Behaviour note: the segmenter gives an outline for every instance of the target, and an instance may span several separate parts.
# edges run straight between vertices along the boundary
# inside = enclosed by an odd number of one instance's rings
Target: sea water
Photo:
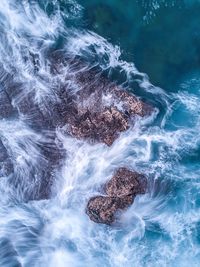
[[[10,184],[8,176],[0,177],[0,266],[5,267],[67,267],[116,267],[199,266],[200,262],[200,85],[200,30],[200,1],[156,0],[105,1],[41,0],[0,0],[0,82],[1,90],[9,90],[9,76],[24,90],[14,99],[12,104],[18,111],[18,103],[30,92],[34,92],[34,102],[44,110],[48,110],[48,101],[57,102],[52,85],[59,86],[64,80],[67,68],[63,74],[53,78],[48,65],[47,50],[62,50],[70,56],[79,56],[87,60],[88,66],[97,65],[110,79],[138,96],[155,107],[156,111],[150,118],[137,119],[135,125],[121,135],[110,148],[101,143],[93,145],[67,136],[60,128],[56,129],[56,136],[66,152],[66,156],[55,173],[53,185],[53,197],[49,200],[23,201],[23,189],[32,169],[39,170],[39,166],[45,162],[37,147],[47,141],[46,133],[35,129],[28,123],[30,118],[24,118],[21,113],[0,120],[0,138],[12,157],[14,164],[14,174],[18,177],[19,185],[14,189]],[[115,169],[121,166],[125,166],[148,175],[148,190],[145,195],[137,196],[132,206],[122,214],[117,224],[112,227],[93,223],[84,212],[88,199],[98,193],[99,188],[111,177]],[[30,53],[38,54],[39,61],[36,72],[30,60]],[[34,188],[34,182],[28,186]],[[32,181],[37,182],[37,176]]]

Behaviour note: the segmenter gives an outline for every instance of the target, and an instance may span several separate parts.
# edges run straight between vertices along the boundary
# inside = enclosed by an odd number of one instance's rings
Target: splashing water
[[[200,94],[198,73],[184,79],[177,93],[168,94],[163,90],[151,84],[146,74],[139,72],[133,63],[122,61],[120,46],[114,46],[101,36],[75,25],[81,16],[83,8],[74,1],[42,1],[42,5],[34,1],[0,0],[0,28],[1,32],[0,57],[0,105],[0,136],[1,140],[0,149],[5,148],[12,162],[2,161],[0,175],[0,266],[6,267],[55,266],[91,267],[106,266],[118,267],[129,266],[199,266],[200,256],[200,214],[199,210],[200,174],[199,152],[200,140],[200,111],[199,102]],[[35,114],[40,110],[45,114],[51,114],[51,104],[59,103],[58,91],[65,82],[65,78],[71,71],[67,65],[58,73],[52,76],[49,54],[59,51],[72,58],[78,56],[87,61],[86,69],[96,65],[112,79],[116,72],[122,86],[149,100],[157,109],[157,113],[148,118],[137,120],[134,126],[120,136],[110,148],[100,144],[92,145],[84,141],[77,140],[65,135],[62,128],[57,128],[55,132],[43,122],[34,124]],[[122,216],[117,226],[113,227],[92,223],[85,213],[85,207],[89,198],[97,193],[99,189],[112,175],[114,170],[120,166],[127,166],[148,175],[148,193],[135,199],[134,203]],[[35,186],[53,173],[52,199],[48,200],[25,201],[30,195]],[[50,166],[43,150],[46,145],[56,150],[60,145],[65,156],[50,172],[45,172]],[[12,104],[3,116],[6,106],[3,96],[12,98]],[[26,102],[27,96],[30,102],[26,105],[31,110],[24,115],[20,106]],[[6,164],[14,165],[12,172],[4,171]],[[39,191],[46,185],[42,182]],[[77,88],[72,87],[75,94]],[[73,74],[71,80],[73,86]],[[72,26],[68,25],[69,20]]]

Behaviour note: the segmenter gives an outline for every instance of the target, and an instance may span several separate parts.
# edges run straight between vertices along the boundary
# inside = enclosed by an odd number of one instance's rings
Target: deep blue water
[[[199,1],[183,0],[166,1],[162,0],[130,1],[125,2],[121,0],[115,1],[110,0],[106,1],[100,0],[96,1],[80,1],[85,8],[83,19],[87,27],[110,40],[112,43],[120,46],[123,53],[124,59],[134,62],[139,70],[148,74],[153,84],[169,91],[175,90],[179,84],[181,79],[187,74],[199,69],[199,45],[200,41],[199,30],[200,19],[199,15],[200,9],[200,5]]]
[[[7,73],[15,77],[15,82],[23,84],[22,97],[28,92],[34,92],[37,105],[46,108],[47,99],[55,100],[50,85],[58,86],[64,77],[51,77],[46,59],[47,51],[63,49],[70,56],[79,55],[91,65],[97,65],[109,79],[121,85],[157,108],[157,113],[154,117],[137,122],[133,128],[121,135],[111,148],[98,144],[93,146],[84,142],[80,142],[63,135],[58,128],[57,135],[68,155],[60,168],[56,171],[54,185],[55,195],[53,199],[25,203],[21,200],[23,192],[10,186],[9,179],[1,174],[0,185],[0,266],[5,267],[47,267],[61,266],[78,267],[122,267],[126,266],[135,267],[177,267],[199,266],[200,258],[200,75],[200,2],[196,0],[191,1],[187,0],[106,0],[80,0],[76,2],[71,0],[52,0],[36,1],[0,0],[0,61],[1,69],[0,84],[1,90],[7,90],[9,83]],[[85,206],[88,200],[112,173],[116,166],[125,165],[142,172],[148,176],[149,186],[147,195],[137,197],[134,203],[123,215],[117,227],[109,227],[91,222],[85,213]],[[31,175],[28,170],[41,164],[42,160],[37,148],[38,143],[44,138],[43,132],[38,132],[29,127],[26,118],[20,115],[0,120],[0,137],[14,160],[14,172],[22,181]],[[39,55],[40,61],[39,75],[35,74],[29,62],[30,51]],[[17,111],[19,98],[15,98],[13,104]]]

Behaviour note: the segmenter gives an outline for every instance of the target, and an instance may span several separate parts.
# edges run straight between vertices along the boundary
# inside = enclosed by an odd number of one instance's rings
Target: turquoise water
[[[155,1],[150,0],[144,1],[106,1],[100,0],[98,1],[81,1],[81,4],[85,7],[84,20],[90,29],[107,38],[113,43],[119,45],[122,49],[124,58],[129,61],[133,61],[139,70],[148,74],[154,85],[159,86],[169,91],[175,90],[181,79],[185,75],[199,68],[199,45],[200,41],[199,30],[200,19],[199,15],[200,9],[200,5],[199,1],[170,0],[166,1],[159,0]]]
[[[49,52],[61,49],[68,55],[81,57],[88,62],[88,66],[97,65],[106,76],[157,108],[157,112],[152,117],[137,121],[136,125],[127,132],[122,134],[112,147],[108,148],[102,144],[92,145],[72,139],[57,129],[56,134],[68,155],[59,168],[55,171],[54,196],[49,200],[23,202],[23,191],[11,187],[7,177],[0,177],[0,266],[7,267],[47,267],[61,266],[78,267],[122,267],[126,266],[135,267],[176,267],[199,266],[200,258],[200,82],[200,1],[129,0],[83,1],[61,0],[27,1],[1,0],[0,5],[0,29],[2,33],[0,48],[1,77],[1,90],[7,90],[10,84],[6,78],[8,73],[15,77],[15,83],[22,83],[22,99],[27,92],[33,92],[38,106],[48,109],[48,100],[55,101],[51,85],[59,86],[64,76],[52,77],[48,67],[47,56]],[[123,164],[148,175],[148,194],[137,197],[133,205],[125,212],[117,225],[112,227],[96,224],[90,221],[85,213],[85,207],[88,199],[97,193],[99,188],[112,173],[115,168]],[[32,175],[31,168],[38,170],[42,159],[37,146],[44,141],[46,132],[33,130],[26,119],[19,112],[18,116],[0,120],[0,136],[8,150],[12,155],[15,168],[13,173],[23,181]],[[28,59],[30,51],[37,54],[40,60],[39,75],[35,73]],[[13,98],[14,106],[18,108],[18,98]]]

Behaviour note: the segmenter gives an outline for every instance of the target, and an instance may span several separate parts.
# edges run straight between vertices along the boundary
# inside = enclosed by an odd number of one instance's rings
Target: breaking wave
[[[90,266],[94,267],[103,266],[121,267],[126,266],[198,266],[200,257],[200,247],[199,178],[200,112],[199,102],[200,94],[198,76],[187,77],[180,86],[180,92],[168,94],[163,90],[151,84],[147,75],[138,71],[134,64],[122,60],[120,47],[114,46],[102,37],[77,25],[77,21],[81,17],[82,7],[75,2],[66,1],[64,10],[58,1],[28,1],[0,0],[0,7],[0,140],[0,194],[0,266],[38,266],[71,266],[75,267]],[[52,71],[52,61],[59,56],[73,59],[78,57],[84,60],[84,68],[88,70],[95,67],[110,79],[155,106],[158,111],[149,118],[138,119],[133,127],[119,137],[111,147],[101,144],[92,145],[84,141],[77,140],[65,134],[62,127],[53,128],[51,123],[59,118],[52,112],[52,106],[60,103],[59,90],[70,90],[73,95],[80,89],[73,79],[73,66],[67,63],[57,72]],[[120,166],[127,166],[148,175],[148,191],[145,195],[136,197],[134,204],[121,216],[119,224],[113,227],[95,224],[85,215],[85,207],[89,198],[97,193],[102,184],[111,177],[114,170]],[[52,187],[51,200],[45,200],[50,185]],[[66,76],[70,77],[66,86]],[[39,200],[41,193],[44,200]]]

